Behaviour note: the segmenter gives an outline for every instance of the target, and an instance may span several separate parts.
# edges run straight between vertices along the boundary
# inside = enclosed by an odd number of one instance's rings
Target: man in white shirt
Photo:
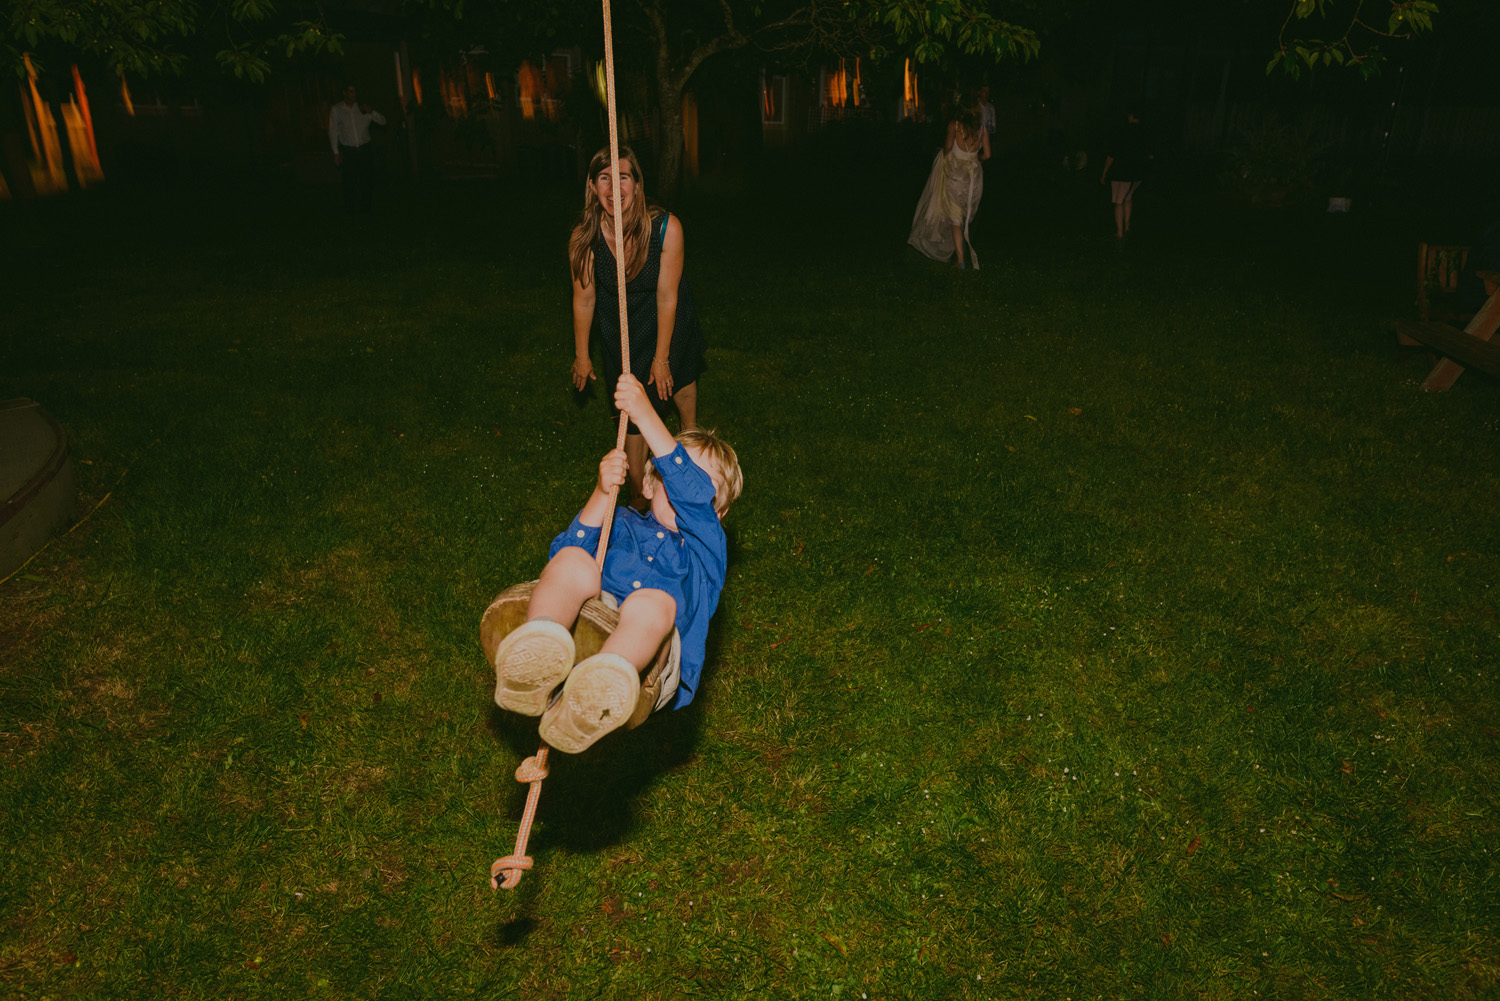
[[[331,108],[329,120],[329,138],[336,165],[341,168],[343,197],[346,211],[353,213],[356,209],[356,200],[361,211],[369,211],[371,204],[374,166],[370,148],[370,122],[384,126],[387,120],[378,112],[357,102],[357,89],[352,84],[346,86],[343,93],[344,100]]]
[[[981,125],[990,139],[992,152],[995,148],[994,141],[996,129],[996,110],[990,99],[990,86],[986,84],[978,88],[977,95],[980,111]]]

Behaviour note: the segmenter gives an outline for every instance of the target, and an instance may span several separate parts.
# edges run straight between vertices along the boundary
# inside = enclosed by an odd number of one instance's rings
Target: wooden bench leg
[[[1464,371],[1464,366],[1446,357],[1440,359],[1432,368],[1421,385],[1421,389],[1428,392],[1447,391]]]
[[[1490,297],[1464,328],[1463,333],[1482,342],[1490,342],[1500,325],[1500,283],[1485,277],[1485,285]],[[1464,366],[1446,357],[1433,366],[1420,388],[1427,391],[1447,391],[1464,371]]]

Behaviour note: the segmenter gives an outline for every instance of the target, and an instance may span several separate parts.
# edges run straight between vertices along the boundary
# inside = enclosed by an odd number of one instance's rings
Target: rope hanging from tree
[[[602,0],[608,129],[611,172],[610,181],[613,210],[614,251],[619,312],[622,368],[627,371],[631,359],[626,289],[624,238],[619,190],[620,171],[612,35],[611,0]],[[497,860],[491,866],[491,888],[515,889],[523,873],[533,867],[533,859],[525,854],[540,795],[542,782],[547,776],[548,745],[543,741],[537,753],[523,761],[516,771],[516,780],[529,787],[513,853]],[[602,573],[614,516],[615,502],[619,487],[611,488],[595,560]],[[623,450],[629,421],[628,414],[620,411],[615,448]],[[607,387],[606,392],[613,393],[613,387]]]

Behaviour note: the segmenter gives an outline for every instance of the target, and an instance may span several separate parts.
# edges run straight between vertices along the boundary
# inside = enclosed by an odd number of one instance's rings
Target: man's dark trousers
[[[374,167],[370,143],[357,147],[348,146],[341,143],[339,147],[341,159],[342,187],[343,198],[346,211],[352,214],[357,211],[367,212],[371,209]]]

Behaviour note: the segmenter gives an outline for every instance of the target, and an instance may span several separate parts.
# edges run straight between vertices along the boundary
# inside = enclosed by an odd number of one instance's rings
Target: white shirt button
[[[664,534],[663,532],[659,532],[655,534],[658,539],[664,538]]]
[[[679,456],[674,458],[674,462],[679,465],[682,464],[682,457]]]
[[[582,539],[585,535],[585,531],[581,529],[577,531],[577,537]]]
[[[646,561],[650,562],[654,561],[654,557],[652,556],[648,556]]]
[[[641,582],[638,580],[633,582],[633,588],[639,589],[642,585]]]

